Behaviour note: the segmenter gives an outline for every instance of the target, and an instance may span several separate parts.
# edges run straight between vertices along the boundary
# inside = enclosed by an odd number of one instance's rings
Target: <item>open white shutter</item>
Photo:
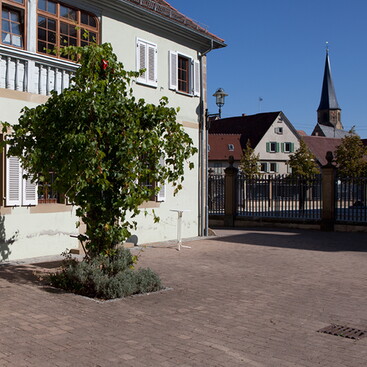
[[[193,70],[193,74],[194,78],[193,83],[193,90],[194,96],[200,96],[200,62],[198,61],[194,61]]]
[[[6,158],[6,206],[21,206],[22,182],[22,171],[19,159],[18,157],[11,156]]]
[[[137,40],[137,71],[139,71],[142,69],[147,69],[146,51],[146,43],[139,40]],[[146,83],[147,81],[147,70],[142,74],[142,75],[138,77],[137,81],[139,82]]]
[[[149,85],[156,86],[157,84],[157,47],[153,45],[148,44],[147,48],[148,52],[148,57],[147,55],[148,62],[147,72],[148,71],[147,77],[147,81]]]
[[[171,51],[169,53],[169,89],[176,90],[177,90],[178,84],[178,56],[177,52]]]
[[[158,188],[159,186],[160,190],[157,195],[157,200],[158,202],[162,202],[166,200],[166,184],[159,184],[158,182]],[[160,165],[163,166],[165,165],[165,161],[163,157],[161,158],[160,159]]]
[[[23,206],[33,205],[37,205],[38,203],[38,187],[36,183],[36,182],[31,183],[31,179],[30,177],[26,179],[22,177],[22,186],[23,190],[22,203]],[[22,172],[25,174],[26,172],[27,171]]]

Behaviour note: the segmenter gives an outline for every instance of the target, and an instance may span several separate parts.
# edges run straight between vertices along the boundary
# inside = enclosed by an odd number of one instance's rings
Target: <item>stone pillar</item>
[[[333,156],[332,152],[328,151],[326,157],[328,163],[322,167],[322,201],[321,226],[321,230],[326,231],[334,231],[335,217],[335,188],[336,168],[333,164]]]
[[[234,227],[235,218],[236,214],[237,198],[237,192],[236,181],[238,170],[237,168],[233,167],[234,157],[230,155],[229,160],[229,166],[224,170],[225,174],[225,212],[224,223],[225,227]]]

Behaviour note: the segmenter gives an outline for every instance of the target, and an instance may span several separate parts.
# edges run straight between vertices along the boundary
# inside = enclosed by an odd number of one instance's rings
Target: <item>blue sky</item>
[[[243,113],[252,114],[262,112],[282,110],[295,127],[310,134],[316,122],[316,111],[319,105],[325,58],[325,43],[329,41],[331,68],[338,101],[342,111],[342,123],[348,131],[354,124],[360,136],[367,139],[367,114],[365,113],[367,101],[367,0],[361,0],[229,0],[225,1],[213,0],[167,0],[170,4],[183,13],[207,28],[211,32],[224,39],[228,45],[226,48],[213,51],[208,55],[208,96],[210,113],[218,112],[212,95],[218,87],[222,87],[229,95],[223,108],[223,117],[237,116]],[[263,99],[260,107],[259,96]]]

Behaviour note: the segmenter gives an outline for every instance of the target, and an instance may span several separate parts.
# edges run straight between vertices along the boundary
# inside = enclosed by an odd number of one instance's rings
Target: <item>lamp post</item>
[[[204,176],[203,181],[202,201],[204,202],[205,212],[204,228],[203,235],[208,237],[209,221],[209,214],[208,199],[209,193],[208,188],[209,190],[208,179],[208,133],[210,126],[210,119],[215,117],[221,119],[221,110],[225,103],[225,97],[229,95],[221,88],[218,88],[213,95],[216,99],[216,104],[219,109],[218,113],[210,114],[208,113],[208,109],[206,109],[205,114],[205,137],[203,147],[203,151],[205,159],[203,160],[205,163],[203,169]]]
[[[224,106],[225,102],[225,97],[229,95],[221,88],[218,88],[216,92],[212,95],[215,97],[216,97],[216,105],[217,105],[219,109],[219,113],[218,114],[219,118],[221,118],[221,108]]]

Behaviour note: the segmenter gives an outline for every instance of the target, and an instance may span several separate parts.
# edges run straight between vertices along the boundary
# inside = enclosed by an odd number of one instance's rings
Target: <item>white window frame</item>
[[[228,150],[230,151],[234,151],[235,147],[234,149],[234,144],[228,144]]]
[[[268,165],[268,169],[269,173],[278,173],[279,171],[279,164],[276,162],[270,162]],[[275,169],[272,169],[272,165],[274,165]]]
[[[136,79],[138,83],[154,87],[157,87],[158,83],[158,78],[157,74],[158,66],[157,64],[158,60],[158,50],[157,45],[151,42],[138,38],[136,40],[136,67],[137,71],[145,69],[143,74]]]
[[[269,164],[266,162],[260,162],[259,166],[260,164],[259,170],[260,168],[260,172],[264,172],[265,173],[269,172]],[[265,169],[263,170],[262,171],[262,166],[263,164]]]
[[[283,127],[275,127],[274,130],[276,134],[281,135],[283,134]]]
[[[200,62],[185,54],[175,51],[169,51],[169,89],[176,91],[178,93],[187,94],[193,96],[200,97],[200,87],[201,83],[200,76]],[[190,70],[189,71],[189,94],[178,90],[178,57],[180,56],[189,59]]]

